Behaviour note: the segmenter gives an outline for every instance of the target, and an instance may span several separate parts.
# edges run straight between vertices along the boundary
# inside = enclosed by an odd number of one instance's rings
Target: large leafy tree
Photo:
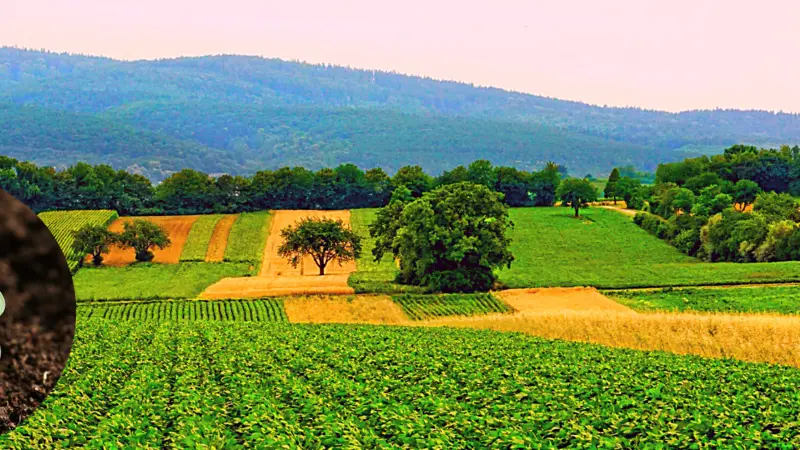
[[[171,242],[165,229],[161,226],[145,219],[137,219],[130,222],[125,222],[123,231],[119,236],[119,242],[125,247],[134,248],[136,261],[144,262],[151,261],[154,256],[152,250],[156,248],[163,249],[171,245]]]
[[[350,229],[345,226],[342,220],[323,218],[304,218],[294,226],[290,226],[280,231],[284,242],[279,248],[279,256],[288,258],[293,267],[297,267],[306,255],[311,256],[319,271],[320,276],[325,275],[325,269],[331,261],[337,261],[340,265],[345,262],[352,261],[360,256],[362,248],[361,237]]]
[[[103,254],[110,252],[110,246],[117,241],[118,236],[114,233],[110,231],[103,225],[87,225],[73,232],[74,240],[72,246],[72,250],[76,253],[82,255],[91,255],[93,264],[97,266],[101,265],[103,260]],[[84,258],[79,259],[79,265],[82,266]]]
[[[379,242],[373,254],[378,261],[389,249],[399,261],[401,271],[397,280],[403,283],[424,286],[434,291],[453,292],[466,292],[491,289],[497,279],[493,269],[510,266],[514,259],[509,249],[510,239],[506,233],[511,224],[502,194],[493,191],[485,186],[467,182],[463,182],[440,187],[424,194],[421,198],[406,203],[399,199],[391,203],[379,214],[383,219],[380,225],[371,227],[370,233]]]
[[[749,205],[753,204],[757,196],[762,192],[760,187],[756,182],[749,180],[740,180],[733,186],[733,198],[736,205],[741,211],[745,211]]]
[[[597,200],[597,189],[589,180],[583,179],[569,178],[562,181],[557,190],[557,194],[565,206],[569,206],[575,210],[575,217],[579,217],[579,210],[588,206],[590,202]]]

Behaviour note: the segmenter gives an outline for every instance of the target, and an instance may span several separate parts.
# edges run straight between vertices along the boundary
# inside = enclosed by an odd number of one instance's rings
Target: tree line
[[[784,146],[777,150],[758,149],[752,146],[736,145],[725,150],[723,154],[710,157],[691,158],[679,163],[661,164],[656,171],[656,184],[640,191],[647,200],[633,206],[644,211],[635,216],[635,222],[651,233],[669,242],[684,253],[710,261],[753,262],[800,260],[800,213],[795,196],[800,195],[800,147]]]
[[[253,176],[211,175],[191,169],[185,169],[171,175],[155,186],[146,177],[107,166],[79,163],[61,171],[0,155],[0,187],[25,203],[35,211],[57,210],[110,209],[118,211],[122,215],[166,215],[232,213],[271,209],[347,209],[386,206],[394,190],[401,186],[408,188],[415,199],[436,187],[467,181],[481,185],[503,194],[504,202],[510,206],[552,206],[556,200],[556,191],[565,169],[550,161],[542,171],[528,172],[511,167],[494,166],[487,160],[478,160],[466,166],[459,166],[438,176],[430,176],[419,166],[403,166],[391,177],[381,168],[363,170],[352,164],[312,171],[302,167],[286,167],[275,170],[258,171]]]

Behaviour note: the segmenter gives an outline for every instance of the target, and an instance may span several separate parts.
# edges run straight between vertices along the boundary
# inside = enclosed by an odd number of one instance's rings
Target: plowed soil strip
[[[233,225],[237,218],[237,215],[227,215],[218,221],[215,227],[209,243],[205,260],[208,262],[219,262],[223,260],[230,232]]]
[[[593,288],[553,288],[531,289],[514,289],[501,291],[494,293],[520,313],[556,311],[581,311],[596,310],[626,312],[632,312],[632,310],[606,297]]]
[[[192,226],[199,216],[195,215],[192,216],[161,216],[139,217],[126,217],[120,218],[115,221],[109,226],[109,230],[116,232],[123,232],[123,224],[134,219],[144,219],[160,225],[164,227],[172,243],[170,246],[162,250],[155,249],[153,262],[169,264],[178,264],[185,243]],[[128,248],[124,249],[117,246],[113,246],[109,254],[105,256],[103,263],[110,266],[123,266],[135,262],[135,257],[133,249]]]

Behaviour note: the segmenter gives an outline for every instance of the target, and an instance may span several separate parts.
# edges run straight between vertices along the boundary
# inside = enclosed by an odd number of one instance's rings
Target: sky
[[[671,111],[694,109],[729,108],[800,112],[800,1],[633,0],[473,1],[380,1],[230,0],[207,2],[200,0],[0,0],[0,45],[107,56],[119,59],[144,59],[215,54],[243,54],[401,72],[608,106],[632,106]]]

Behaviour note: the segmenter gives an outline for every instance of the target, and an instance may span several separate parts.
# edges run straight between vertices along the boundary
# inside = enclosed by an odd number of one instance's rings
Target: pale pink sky
[[[616,106],[633,105],[670,111],[720,107],[800,111],[800,1],[711,1],[696,0],[566,1],[487,1],[479,4],[466,1],[407,0],[392,2],[371,1],[229,0],[206,2],[195,0],[0,0],[0,44],[134,59],[227,53],[258,55],[395,71],[494,86],[548,96]]]

